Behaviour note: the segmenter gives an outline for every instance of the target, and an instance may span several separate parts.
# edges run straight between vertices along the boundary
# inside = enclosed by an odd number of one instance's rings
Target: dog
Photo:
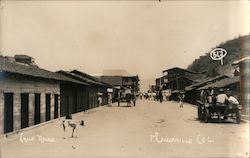
[[[85,124],[83,120],[77,121],[75,121],[70,119],[66,119],[62,121],[63,130],[64,134],[63,132],[63,138],[66,138],[66,134],[69,127],[73,128],[72,129],[72,133],[71,136],[73,139],[74,135],[77,139],[77,133],[79,126],[84,126]]]

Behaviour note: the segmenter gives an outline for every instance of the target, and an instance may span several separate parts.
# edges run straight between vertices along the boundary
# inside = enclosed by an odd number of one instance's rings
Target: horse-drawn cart
[[[121,90],[119,91],[118,102],[118,107],[119,107],[121,103],[125,103],[128,105],[126,106],[131,106],[131,105],[135,106],[136,104],[136,100],[135,96],[131,91],[130,89],[125,89],[127,90]]]

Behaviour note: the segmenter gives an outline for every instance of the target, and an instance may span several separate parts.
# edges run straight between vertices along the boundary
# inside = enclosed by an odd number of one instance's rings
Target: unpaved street
[[[184,104],[184,108],[179,108],[179,104],[175,102],[165,102],[161,103],[153,101],[137,101],[136,107],[117,107],[117,102],[111,107],[104,106],[74,115],[73,118],[77,120],[84,119],[86,126],[78,130],[78,138],[71,138],[63,139],[62,127],[59,121],[21,133],[16,137],[17,139],[10,138],[2,140],[1,149],[2,158],[6,158],[21,157],[25,158],[46,157],[63,157],[67,158],[72,157],[134,157],[208,157],[249,157],[249,123],[234,124],[231,120],[220,124],[216,122],[206,124],[197,120],[197,116],[196,107],[188,104]],[[44,143],[41,142],[42,139],[46,139]]]

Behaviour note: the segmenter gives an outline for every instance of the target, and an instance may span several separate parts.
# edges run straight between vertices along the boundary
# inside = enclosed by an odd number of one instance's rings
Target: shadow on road
[[[220,123],[218,119],[219,118],[211,118],[208,123],[219,124],[223,123],[224,124],[236,124],[234,120],[229,118],[230,119],[224,120],[220,120],[223,122]],[[205,120],[200,120],[197,118],[196,118],[194,120],[202,122],[200,123],[204,123],[207,124],[203,121]]]

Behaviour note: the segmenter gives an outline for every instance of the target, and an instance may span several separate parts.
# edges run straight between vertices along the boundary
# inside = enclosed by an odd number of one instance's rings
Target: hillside
[[[212,77],[223,74],[229,75],[233,75],[234,69],[231,65],[233,62],[243,56],[249,55],[250,46],[250,35],[245,35],[247,36],[242,36],[238,38],[231,40],[227,41],[224,43],[222,43],[215,47],[216,48],[222,48],[226,50],[227,51],[227,55],[223,58],[224,65],[220,65],[220,61],[215,61],[210,58],[209,52],[206,52],[205,55],[199,57],[199,59],[195,59],[193,62],[187,69],[193,71],[206,73],[207,76]]]

